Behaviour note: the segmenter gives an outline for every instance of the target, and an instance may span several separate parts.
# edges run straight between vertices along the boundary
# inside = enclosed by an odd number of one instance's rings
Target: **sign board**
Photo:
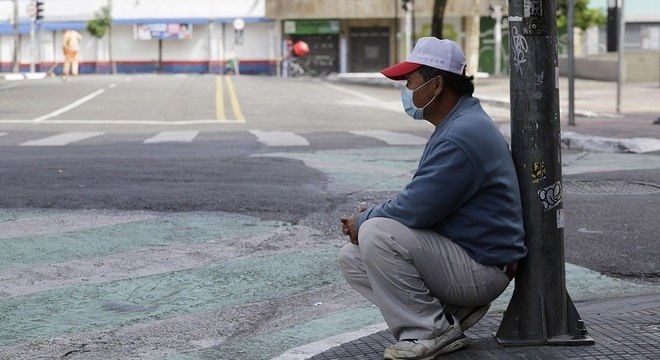
[[[134,38],[138,40],[183,40],[192,39],[193,33],[193,25],[189,23],[152,23],[148,24],[136,24],[134,27]]]
[[[338,34],[340,31],[340,20],[288,20],[284,22],[284,33],[288,35],[300,35],[323,34]]]

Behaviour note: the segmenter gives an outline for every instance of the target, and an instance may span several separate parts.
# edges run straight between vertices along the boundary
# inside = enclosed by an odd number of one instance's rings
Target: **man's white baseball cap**
[[[422,65],[424,65],[460,75],[465,75],[466,64],[463,52],[457,43],[451,40],[445,39],[439,39],[435,37],[423,37],[418,40],[414,48],[405,61],[381,70],[381,73],[392,80],[405,80],[406,76],[417,69]]]

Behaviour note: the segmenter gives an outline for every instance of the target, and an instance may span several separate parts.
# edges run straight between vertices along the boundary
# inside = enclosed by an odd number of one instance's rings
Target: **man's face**
[[[414,91],[418,89],[424,83],[422,75],[416,70],[407,75],[406,76],[406,87]]]
[[[440,76],[437,76],[428,80],[424,80],[423,76],[418,71],[414,71],[406,76],[406,87],[413,91],[413,102],[415,106],[419,106],[418,102],[422,104],[427,104],[432,98],[439,94],[435,94],[437,88],[437,84],[440,80]]]

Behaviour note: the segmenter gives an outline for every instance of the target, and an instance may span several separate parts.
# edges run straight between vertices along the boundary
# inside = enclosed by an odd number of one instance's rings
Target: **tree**
[[[606,22],[606,16],[598,9],[589,8],[589,0],[573,0],[574,5],[575,23],[575,27],[585,30],[593,26],[604,25]],[[559,32],[566,32],[567,22],[568,0],[557,0],[557,26]]]
[[[443,23],[445,8],[448,0],[435,0],[433,8],[433,15],[431,31],[431,35],[440,39],[443,39]]]
[[[106,6],[101,7],[100,11],[95,13],[95,18],[87,22],[86,27],[87,31],[93,36],[98,39],[101,39],[107,32],[109,33],[108,46],[108,53],[113,75],[116,74],[116,66],[113,60],[112,53],[112,35],[110,30],[112,25],[112,7],[111,2]]]
[[[99,11],[95,13],[95,18],[87,22],[86,27],[87,30],[90,34],[98,39],[102,38],[111,25],[112,20],[110,7],[104,6]]]

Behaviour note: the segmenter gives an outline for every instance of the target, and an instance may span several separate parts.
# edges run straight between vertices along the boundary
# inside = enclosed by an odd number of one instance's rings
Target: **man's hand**
[[[353,214],[348,217],[341,217],[340,221],[342,224],[342,233],[350,237],[350,242],[356,245],[359,245],[358,238],[358,232],[357,223],[358,217],[360,213],[365,211],[367,209],[362,203],[358,209],[358,213]]]
[[[358,246],[357,229],[357,214],[354,214],[349,217],[340,217],[340,221],[342,224],[342,233],[350,237],[350,242]]]

